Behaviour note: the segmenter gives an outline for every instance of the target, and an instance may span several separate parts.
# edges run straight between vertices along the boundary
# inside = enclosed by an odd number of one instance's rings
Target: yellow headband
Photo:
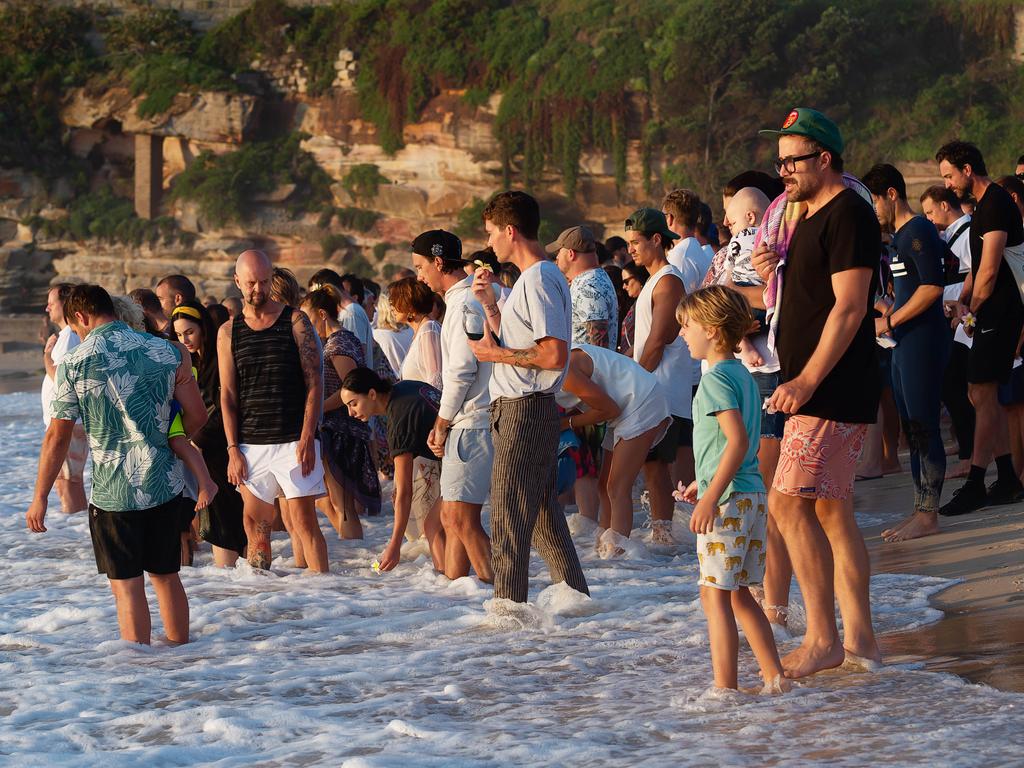
[[[187,306],[177,306],[172,312],[172,319],[179,315],[186,315],[200,321],[202,320],[201,313],[195,308]]]

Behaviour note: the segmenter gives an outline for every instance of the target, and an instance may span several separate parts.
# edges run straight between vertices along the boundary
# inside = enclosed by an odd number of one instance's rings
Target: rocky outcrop
[[[30,245],[0,245],[0,312],[9,313],[33,313],[41,311],[45,303],[45,297],[49,284],[56,275],[51,252],[37,249]]]
[[[178,137],[209,144],[239,145],[249,137],[258,118],[260,101],[255,97],[245,94],[215,92],[181,93],[176,95],[170,108],[163,113],[144,118],[137,113],[144,96],[133,97],[127,87],[115,86],[96,93],[86,88],[78,88],[71,92],[61,112],[61,121],[70,128],[93,129],[108,127],[112,121],[118,122],[120,132],[127,134],[147,134],[169,137]]]

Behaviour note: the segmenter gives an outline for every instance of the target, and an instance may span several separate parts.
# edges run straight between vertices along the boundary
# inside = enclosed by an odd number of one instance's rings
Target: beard
[[[254,292],[247,297],[247,303],[254,308],[261,308],[267,301],[267,294]]]

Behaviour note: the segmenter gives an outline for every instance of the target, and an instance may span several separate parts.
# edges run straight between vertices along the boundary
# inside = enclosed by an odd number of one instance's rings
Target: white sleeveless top
[[[612,428],[632,418],[637,410],[642,409],[652,394],[659,386],[655,375],[625,356],[609,349],[588,344],[573,344],[572,349],[581,349],[593,362],[593,371],[591,378],[621,409],[620,415],[608,423]],[[578,405],[581,401],[576,396],[563,390],[557,396],[557,402],[567,410]]]
[[[688,348],[682,338],[677,336],[671,343],[665,346],[661,361],[653,373],[669,401],[670,411],[673,416],[689,419],[692,417],[692,393],[693,367]],[[652,296],[657,283],[663,278],[669,276],[683,282],[682,276],[674,266],[668,264],[649,277],[635,303],[635,336],[633,352],[634,360],[639,362],[643,354],[646,342],[650,334],[653,319]]]

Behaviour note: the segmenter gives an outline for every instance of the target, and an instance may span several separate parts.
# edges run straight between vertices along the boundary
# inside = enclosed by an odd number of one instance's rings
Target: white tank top
[[[605,348],[587,344],[573,344],[572,349],[581,349],[593,362],[593,371],[591,378],[621,409],[620,415],[609,423],[609,428],[614,428],[632,418],[635,413],[642,408],[658,385],[655,375],[622,354]],[[579,398],[563,390],[556,397],[557,403],[567,410],[577,406],[580,402]]]
[[[660,384],[669,402],[670,411],[673,416],[690,419],[692,412],[692,393],[693,367],[689,351],[683,339],[677,336],[671,343],[665,346],[661,361],[653,373]],[[650,334],[653,320],[652,296],[658,281],[669,275],[683,283],[682,276],[674,266],[668,264],[649,277],[635,303],[635,338],[633,352],[634,360],[639,362],[643,354],[646,342]]]

